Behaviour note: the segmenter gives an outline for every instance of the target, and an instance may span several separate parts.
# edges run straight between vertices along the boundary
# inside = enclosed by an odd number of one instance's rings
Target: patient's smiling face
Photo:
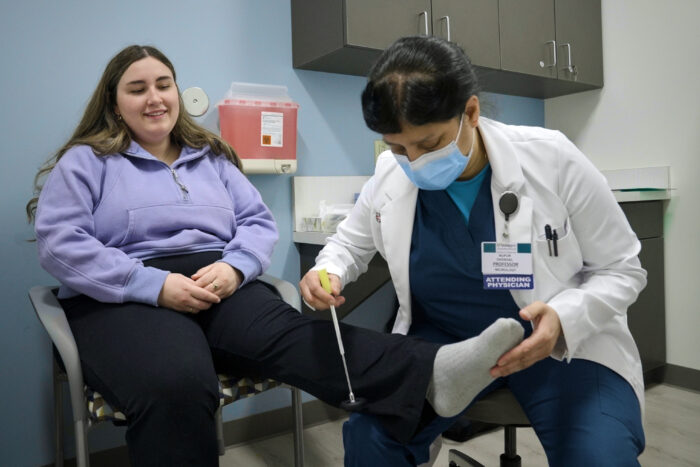
[[[115,114],[120,115],[132,132],[134,140],[147,150],[169,144],[170,134],[176,123],[179,113],[179,95],[171,70],[164,64],[155,58],[150,56],[134,62],[130,65],[121,77],[117,86]]]

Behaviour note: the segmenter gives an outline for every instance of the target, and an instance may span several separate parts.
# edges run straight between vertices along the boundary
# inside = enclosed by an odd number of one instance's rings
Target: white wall
[[[700,0],[602,0],[602,22],[605,84],[603,90],[545,100],[545,126],[564,131],[600,169],[608,169],[671,165],[671,183],[676,190],[667,206],[664,219],[665,243],[667,357],[669,363],[700,370],[700,288],[696,282],[700,274],[700,245],[698,241],[700,226],[700,79],[700,30],[697,23],[700,18]]]

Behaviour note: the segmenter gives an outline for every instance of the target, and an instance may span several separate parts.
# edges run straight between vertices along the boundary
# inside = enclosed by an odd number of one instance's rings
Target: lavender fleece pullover
[[[178,159],[170,166],[154,157],[133,141],[125,153],[97,157],[89,146],[75,146],[65,153],[48,177],[40,195],[35,224],[40,264],[62,283],[58,297],[67,298],[82,293],[100,301],[118,303],[133,301],[156,305],[158,296],[169,271],[144,266],[143,259],[206,251],[222,251],[222,260],[241,271],[244,277],[242,285],[253,280],[267,268],[278,235],[274,219],[255,188],[235,166],[223,156],[213,155],[208,146],[202,149],[183,148]]]

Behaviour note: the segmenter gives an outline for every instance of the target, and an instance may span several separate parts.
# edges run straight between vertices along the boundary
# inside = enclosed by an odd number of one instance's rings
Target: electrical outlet
[[[383,140],[379,139],[374,141],[374,155],[375,165],[379,155],[383,152],[389,149],[389,147]]]

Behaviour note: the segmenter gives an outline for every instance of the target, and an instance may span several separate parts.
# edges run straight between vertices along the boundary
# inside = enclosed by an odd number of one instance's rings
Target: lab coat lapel
[[[396,292],[398,297],[410,297],[409,272],[409,260],[413,226],[418,189],[407,179],[391,185],[393,186],[385,193],[388,200],[380,210],[381,222],[381,229],[386,260],[390,271]],[[407,311],[410,307],[410,299],[407,303],[400,303]]]
[[[495,122],[482,118],[479,124],[479,128],[488,156],[492,170],[491,191],[493,206],[496,237],[496,242],[521,243],[532,243],[533,201],[523,193],[524,179],[522,169],[511,143],[502,137],[498,131],[494,131]],[[509,216],[508,225],[508,237],[504,237],[505,225],[505,216],[499,206],[499,199],[505,191],[514,192],[518,197],[519,203],[518,210]],[[516,290],[511,293],[520,307],[524,306],[531,301],[532,291],[526,290]]]
[[[511,143],[502,137],[494,128],[497,123],[482,117],[479,124],[479,128],[492,170],[491,187],[496,237],[496,241],[503,242],[531,242],[532,200],[522,193],[524,178],[521,167]],[[506,239],[503,234],[505,229],[505,216],[500,209],[499,204],[500,197],[504,191],[512,191],[518,196],[519,202],[518,210],[509,217],[508,226],[509,235]]]

